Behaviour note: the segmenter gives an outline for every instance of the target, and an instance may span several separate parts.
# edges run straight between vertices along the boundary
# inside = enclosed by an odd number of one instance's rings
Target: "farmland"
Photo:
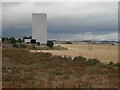
[[[54,55],[58,55],[63,56],[65,55],[69,57],[70,56],[74,58],[76,56],[82,56],[88,58],[93,58],[91,59],[96,58],[100,60],[101,60],[101,62],[105,63],[109,63],[111,61],[115,63],[119,62],[118,61],[118,45],[102,44],[96,44],[88,45],[90,44],[85,44],[81,43],[83,44],[59,44],[62,46],[66,48],[68,48],[68,50],[61,50],[63,51],[57,50],[52,51],[54,50],[38,50],[35,52],[42,52],[40,51],[44,52],[48,52],[53,54]]]
[[[50,53],[41,52],[37,53],[38,52],[33,53],[26,49],[18,48],[13,48],[3,47],[2,54],[3,52],[2,58],[3,58],[2,62],[3,66],[2,68],[3,74],[2,72],[3,82],[3,88],[117,88],[118,86],[118,67],[114,64],[105,64],[96,59],[87,59],[81,56],[73,58],[65,56],[64,57],[56,55],[53,55]],[[71,46],[72,45],[68,45],[70,49]]]

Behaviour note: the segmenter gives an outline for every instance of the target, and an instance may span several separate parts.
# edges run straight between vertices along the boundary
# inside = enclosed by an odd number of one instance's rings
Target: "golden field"
[[[104,44],[88,44],[83,43],[79,44],[59,44],[59,45],[64,47],[69,49],[67,50],[36,50],[36,52],[42,52],[40,51],[44,52],[48,52],[54,54],[52,55],[57,55],[64,56],[64,55],[73,57],[74,58],[76,56],[82,56],[84,57],[93,59],[94,58],[99,59],[101,62],[106,63],[110,62],[111,61],[115,63],[119,62],[118,61],[118,45]],[[34,50],[31,51],[34,52]]]

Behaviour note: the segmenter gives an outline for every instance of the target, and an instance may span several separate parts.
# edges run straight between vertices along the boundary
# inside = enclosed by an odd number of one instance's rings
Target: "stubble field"
[[[96,59],[95,58],[100,60],[101,62],[105,63],[109,63],[111,61],[115,63],[119,62],[118,61],[118,45],[104,44],[91,44],[93,45],[89,44],[59,44],[59,45],[64,47],[69,49],[67,50],[36,50],[36,52],[42,52],[40,51],[44,52],[48,52],[53,54],[54,55],[66,56],[64,55],[69,56],[70,56],[74,58],[76,56],[82,56],[87,58],[91,58],[94,59],[92,58]],[[34,50],[31,51],[34,52]]]

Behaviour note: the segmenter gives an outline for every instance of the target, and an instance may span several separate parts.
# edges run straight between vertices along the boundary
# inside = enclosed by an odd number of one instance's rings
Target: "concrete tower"
[[[40,44],[46,44],[47,42],[47,14],[43,13],[32,13],[32,39],[36,39],[36,42],[40,42]]]

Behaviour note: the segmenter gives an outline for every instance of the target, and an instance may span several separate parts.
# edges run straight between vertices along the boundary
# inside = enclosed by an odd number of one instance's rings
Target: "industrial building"
[[[43,13],[32,13],[32,39],[36,40],[36,42],[39,42],[41,44],[46,44],[47,42],[47,14]]]

